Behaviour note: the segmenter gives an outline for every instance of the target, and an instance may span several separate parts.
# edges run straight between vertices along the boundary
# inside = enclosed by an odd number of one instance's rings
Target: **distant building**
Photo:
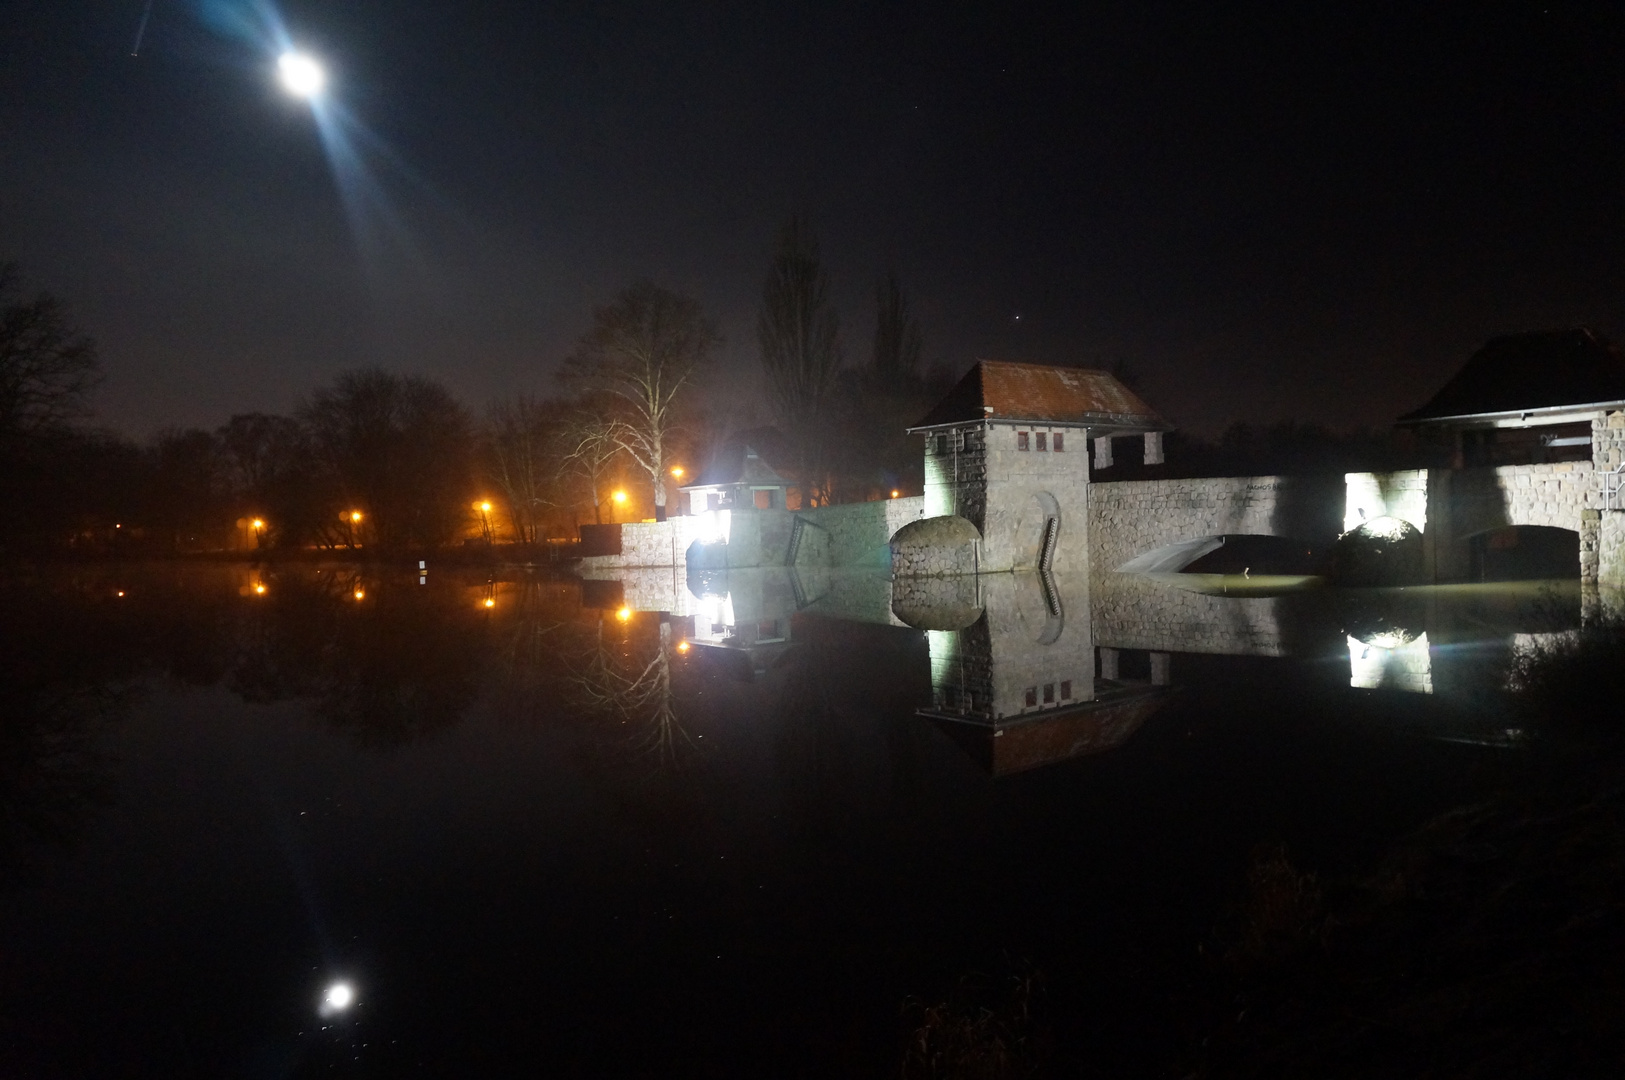
[[[690,513],[743,509],[786,509],[786,498],[791,483],[768,464],[753,446],[739,442],[724,445],[710,464],[693,483],[682,486],[680,490],[688,497]]]

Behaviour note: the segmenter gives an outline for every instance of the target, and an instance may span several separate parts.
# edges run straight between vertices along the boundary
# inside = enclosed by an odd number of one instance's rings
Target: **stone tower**
[[[1160,463],[1166,422],[1112,375],[1103,371],[982,359],[911,432],[925,436],[925,517],[899,531],[892,543],[894,576],[912,576],[1047,569],[1057,573],[1086,573],[1088,568],[1088,494],[1091,440],[1097,470],[1111,468],[1113,437],[1143,436],[1146,463]]]

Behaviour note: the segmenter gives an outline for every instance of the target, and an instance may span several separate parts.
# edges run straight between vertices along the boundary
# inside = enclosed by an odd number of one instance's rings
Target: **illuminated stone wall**
[[[816,508],[796,512],[796,516],[807,519],[809,530],[820,530],[823,535],[804,534],[801,549],[797,554],[797,565],[887,569],[890,561],[889,541],[894,534],[905,525],[920,518],[924,514],[926,499],[917,496]]]
[[[1283,509],[1290,501],[1283,496],[1296,493],[1301,484],[1281,477],[1240,477],[1095,483],[1089,490],[1089,529],[1093,561],[1090,575],[1097,581],[1140,554],[1177,542],[1224,534],[1290,535],[1309,540],[1321,538],[1308,530],[1315,513],[1300,515],[1305,521],[1283,521]],[[1330,513],[1340,517],[1342,491]],[[1325,506],[1318,516],[1325,518]],[[1316,532],[1326,531],[1323,523]]]
[[[1055,515],[1059,525],[1051,569],[1058,574],[1087,574],[1089,567],[1089,461],[1085,433],[1076,429],[1063,432],[1067,440],[1063,453],[1036,450],[1037,435],[1044,432],[1047,443],[1054,438],[1055,429],[1025,424],[1017,425],[1002,422],[988,425],[984,434],[985,488],[982,520],[965,515],[982,532],[980,563],[982,572],[1036,569],[1046,520]],[[1020,451],[1018,439],[1021,432],[1027,432],[1029,449]]]

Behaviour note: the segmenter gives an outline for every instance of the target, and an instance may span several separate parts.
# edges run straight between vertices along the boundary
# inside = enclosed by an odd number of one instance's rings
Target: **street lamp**
[[[492,503],[487,499],[474,504],[474,508],[480,512],[482,523],[482,536],[487,545],[493,541],[493,536],[489,518],[492,507]]]
[[[251,526],[256,542],[256,548],[260,548],[264,546],[264,537],[265,523],[263,519],[257,518],[251,520]]]
[[[615,490],[612,495],[612,504],[625,504],[627,496],[624,490]],[[612,524],[614,515],[614,505],[612,505],[611,512]]]

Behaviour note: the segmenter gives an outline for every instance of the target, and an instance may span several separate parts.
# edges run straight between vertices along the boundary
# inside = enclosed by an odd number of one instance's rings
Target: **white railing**
[[[1622,489],[1625,485],[1625,462],[1611,470],[1599,473],[1603,510],[1616,510],[1623,509],[1620,498]]]

